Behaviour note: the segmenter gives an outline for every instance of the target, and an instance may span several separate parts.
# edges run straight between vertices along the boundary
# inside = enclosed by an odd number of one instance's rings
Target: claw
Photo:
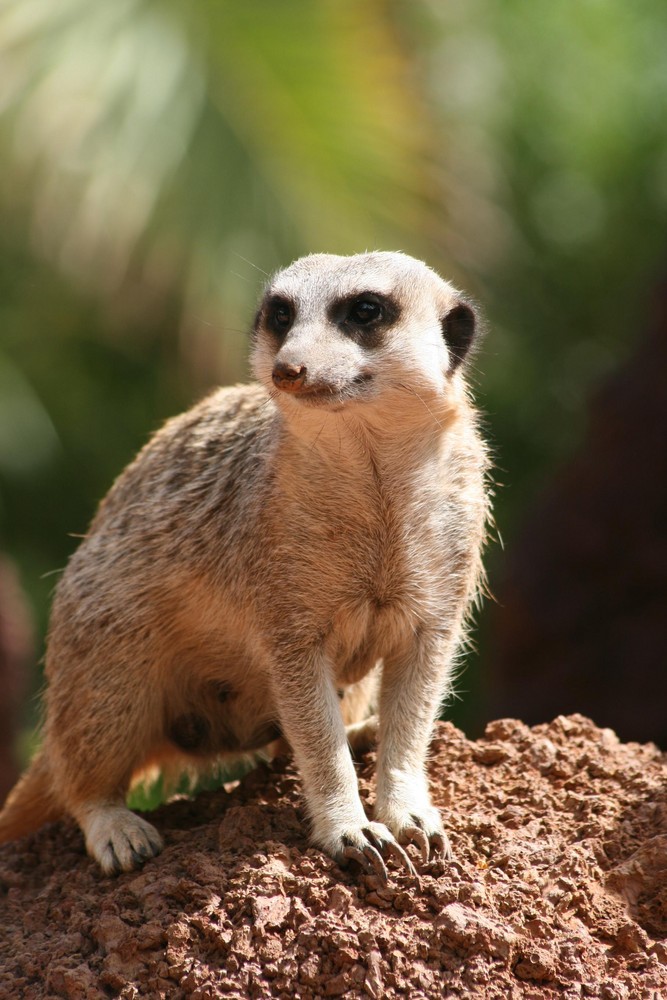
[[[387,853],[399,862],[409,873],[416,881],[418,885],[420,884],[417,872],[408,855],[402,847],[394,839],[382,838],[378,836],[369,828],[364,828],[363,832],[366,837],[373,845],[380,854],[385,857]]]
[[[345,835],[342,839],[342,848],[336,856],[340,863],[349,859],[357,862],[366,874],[375,874],[384,886],[388,885],[388,873],[385,860],[391,858],[401,866],[413,879],[417,889],[421,889],[421,883],[417,872],[411,859],[405,850],[394,838],[387,828],[379,824],[371,823],[359,830],[359,835]],[[417,824],[417,820],[413,817],[415,823],[414,827],[409,827],[406,833],[409,839],[415,840],[428,858],[428,842],[425,832]]]
[[[370,843],[362,850],[350,844],[346,845],[343,850],[342,855],[345,858],[357,861],[368,874],[376,874],[384,886],[388,884],[388,874],[383,860],[379,852]]]
[[[419,886],[419,876],[413,864],[406,851],[396,841],[388,841],[386,846],[390,854],[400,863],[406,868],[409,873],[416,881]]]
[[[141,868],[146,860],[146,857],[134,848],[132,846],[131,850],[131,854],[136,868]]]
[[[370,827],[364,827],[362,830],[363,834],[373,847],[381,854],[385,843],[385,840],[376,835]]]
[[[441,855],[444,860],[450,860],[452,857],[452,850],[449,840],[446,835],[438,833],[433,833],[430,838],[431,845],[435,854]]]
[[[117,875],[122,872],[122,868],[111,840],[108,841],[107,848],[110,853],[112,861],[112,873]]]
[[[417,846],[421,853],[422,859],[425,864],[429,861],[430,851],[429,839],[423,829],[419,826],[415,819],[415,825],[406,828],[404,832],[404,836],[408,841],[413,843]]]

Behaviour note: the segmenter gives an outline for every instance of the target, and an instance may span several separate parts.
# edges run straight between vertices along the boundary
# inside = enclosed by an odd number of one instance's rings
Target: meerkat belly
[[[161,680],[164,691],[163,738],[172,748],[195,757],[206,757],[257,750],[280,736],[270,685],[250,640],[253,631],[242,610],[224,597],[211,579],[203,575],[197,577],[183,573],[171,581],[172,590],[176,579],[178,600],[171,594],[169,602],[172,613],[166,642],[162,646]]]
[[[271,706],[265,703],[259,705],[249,692],[235,689],[230,683],[223,681],[212,681],[191,689],[181,703],[173,706],[166,719],[165,734],[167,741],[179,751],[198,757],[208,757],[257,750],[281,736],[281,730]]]
[[[281,736],[270,685],[261,668],[247,650],[218,640],[216,636],[208,636],[206,641],[201,637],[196,647],[173,652],[168,672],[169,678],[165,693],[163,734],[166,741],[178,750],[192,755],[205,757],[256,750]]]

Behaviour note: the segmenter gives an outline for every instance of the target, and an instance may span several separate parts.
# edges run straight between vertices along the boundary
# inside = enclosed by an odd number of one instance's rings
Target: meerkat
[[[263,747],[282,734],[292,750],[300,775],[313,843],[341,864],[352,858],[386,880],[389,856],[414,871],[403,845],[449,855],[448,839],[429,792],[426,763],[432,728],[451,685],[453,665],[482,575],[481,553],[488,513],[487,455],[465,380],[465,367],[478,330],[474,309],[462,295],[425,264],[401,253],[374,252],[346,257],[317,253],[298,260],[271,279],[254,323],[252,366],[257,383],[220,389],[181,416],[168,420],[115,482],[56,588],[47,644],[43,746],[0,813],[0,842],[12,839],[65,814],[77,820],[89,853],[107,874],[135,869],[163,848],[157,829],[125,807],[131,778],[149,763],[179,759],[197,763]],[[350,746],[377,739],[376,800],[372,820],[362,808]]]

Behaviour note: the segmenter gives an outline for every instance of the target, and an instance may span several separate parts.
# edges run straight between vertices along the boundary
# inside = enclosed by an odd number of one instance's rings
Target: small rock
[[[345,885],[336,885],[331,890],[328,897],[328,901],[330,910],[335,913],[346,913],[349,908],[353,898],[352,892]]]
[[[516,754],[511,749],[500,743],[478,744],[473,751],[473,756],[476,762],[486,765],[493,765],[505,761],[511,756]]]
[[[522,954],[514,966],[514,973],[519,979],[527,981],[549,981],[554,979],[555,971],[553,959],[547,951],[542,949],[532,949]]]
[[[265,926],[275,928],[281,927],[285,923],[291,908],[291,900],[285,896],[280,895],[268,897],[258,897],[253,900],[252,905],[253,914],[256,926],[261,927]]]
[[[351,982],[349,973],[344,971],[328,980],[324,985],[324,995],[329,996],[333,996],[342,995],[347,992]]]

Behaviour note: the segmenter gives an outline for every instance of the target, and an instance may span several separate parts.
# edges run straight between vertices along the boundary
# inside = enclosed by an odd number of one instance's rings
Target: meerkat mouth
[[[289,391],[289,395],[295,399],[311,406],[332,407],[339,409],[346,403],[359,401],[367,398],[369,394],[366,390],[372,384],[374,376],[369,372],[362,372],[352,378],[342,385],[336,385],[326,382],[314,382]]]

